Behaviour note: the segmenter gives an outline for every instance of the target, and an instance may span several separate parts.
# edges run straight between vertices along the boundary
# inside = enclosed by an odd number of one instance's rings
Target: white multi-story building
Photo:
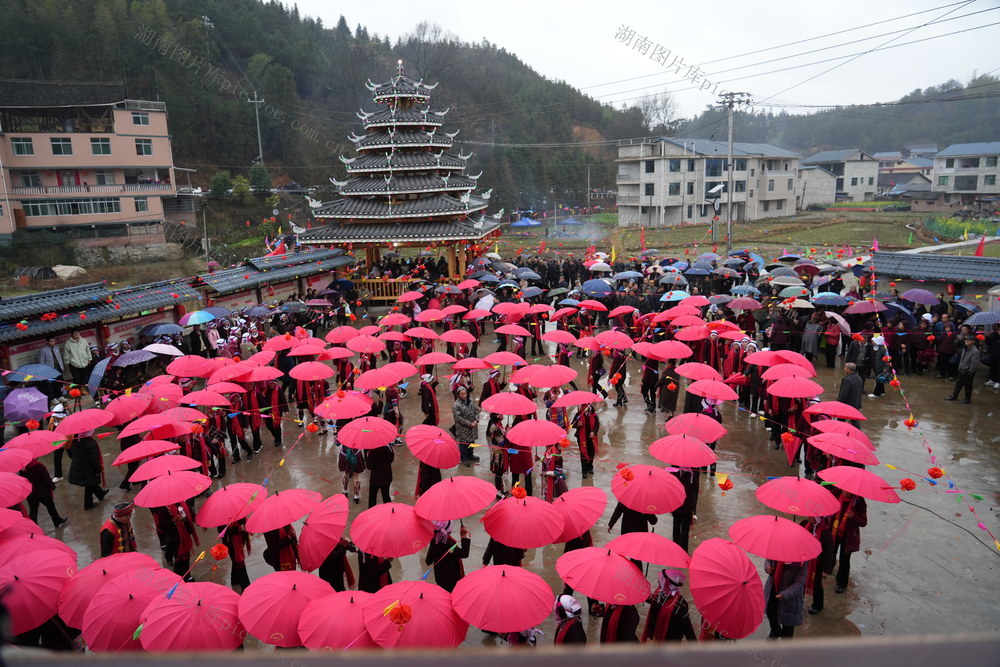
[[[944,193],[945,202],[965,205],[990,203],[987,207],[995,209],[1000,192],[1000,187],[997,183],[1000,172],[998,161],[1000,154],[1000,142],[980,142],[978,143],[952,144],[935,155],[932,176],[932,190]]]
[[[879,174],[879,161],[870,155],[858,149],[821,151],[801,161],[803,166],[819,166],[834,174],[837,178],[836,187],[836,199],[843,201],[854,201],[858,202],[874,200],[877,190],[877,182]]]
[[[617,175],[619,225],[655,227],[709,221],[715,216],[727,220],[728,192],[728,143],[711,140],[663,137],[620,144]],[[767,144],[736,142],[734,146],[732,204],[734,221],[747,221],[795,214],[796,184],[800,157],[789,151]]]

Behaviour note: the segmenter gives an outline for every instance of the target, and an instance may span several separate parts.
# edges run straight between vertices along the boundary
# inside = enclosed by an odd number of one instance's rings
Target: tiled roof
[[[140,285],[113,291],[112,307],[115,316],[119,317],[140,312],[169,306],[201,298],[202,294],[182,280],[172,280]],[[116,304],[119,309],[113,309]]]
[[[460,175],[453,175],[448,177],[447,181],[441,176],[437,174],[404,174],[392,177],[387,183],[382,177],[360,177],[351,179],[346,185],[340,188],[340,194],[345,195],[357,195],[372,194],[441,192],[459,190],[468,190],[477,186],[476,181],[468,177]]]
[[[351,264],[355,261],[353,257],[346,255],[342,249],[319,249],[305,248],[299,251],[272,257],[262,257],[250,259],[240,266],[197,276],[193,284],[197,286],[205,285],[220,294],[226,294],[265,284],[291,279],[296,277],[313,275]]]
[[[382,198],[359,198],[355,197],[345,198],[326,203],[313,211],[316,218],[355,218],[377,220],[389,220],[401,218],[410,218],[464,214],[479,211],[487,207],[486,201],[471,196],[469,203],[463,203],[457,198],[447,194],[433,194],[391,205]]]
[[[398,97],[407,97],[428,98],[430,90],[435,86],[429,86],[420,81],[416,81],[403,75],[397,75],[387,82],[379,84],[368,84],[375,100],[380,100]]]
[[[72,287],[16,297],[4,298],[0,301],[0,320],[18,320],[35,315],[78,307],[89,307],[96,303],[106,302],[112,295],[103,283],[95,283],[77,287]]]
[[[313,229],[298,237],[303,244],[336,242],[343,243],[398,242],[419,242],[465,240],[479,239],[498,228],[500,224],[488,218],[479,229],[475,224],[467,221],[457,222],[453,221],[330,225]]]
[[[922,280],[937,280],[953,282],[968,282],[992,284],[1000,284],[1000,258],[946,255],[921,254],[882,252],[875,253],[869,265],[874,264],[876,271],[883,277],[892,277]]]
[[[441,169],[447,169],[460,170],[466,168],[466,161],[461,156],[449,153],[443,153],[440,157],[436,154],[425,151],[414,151],[393,154],[391,161],[385,154],[368,154],[360,155],[347,165],[347,173],[377,172],[390,170],[395,171]]]
[[[86,106],[106,106],[122,102],[125,98],[124,86],[120,83],[74,82],[16,80],[0,80],[0,107],[17,108]]]
[[[660,140],[681,147],[698,155],[713,157],[715,156],[724,157],[728,156],[728,146],[726,142],[695,138],[679,138],[669,137]],[[751,157],[800,157],[786,149],[763,143],[734,142],[734,155]]]
[[[953,157],[962,156],[995,155],[1000,154],[1000,141],[992,142],[981,142],[958,144],[953,144],[936,153],[935,157]]]
[[[418,130],[404,130],[398,131],[391,137],[389,132],[379,129],[363,136],[355,145],[358,150],[398,147],[407,148],[415,148],[426,147],[444,149],[450,149],[453,141],[445,135],[436,133],[432,135],[426,132]]]
[[[304,263],[325,260],[343,254],[343,250],[337,249],[304,249],[298,252],[290,252],[282,255],[253,258],[247,260],[247,264],[261,271],[266,271]]]
[[[103,304],[91,310],[82,308],[78,311],[71,313],[64,313],[55,319],[47,321],[37,320],[29,320],[27,330],[23,331],[16,328],[12,322],[3,322],[0,326],[0,344],[8,344],[21,339],[38,337],[78,328],[89,323],[98,322],[108,319],[112,319],[117,316],[110,313],[117,313]],[[86,323],[79,318],[79,312],[85,312],[87,318]]]
[[[344,254],[323,260],[276,269],[262,274],[258,274],[261,284],[278,282],[300,277],[314,275],[334,270],[354,263],[354,257]]]
[[[803,160],[803,164],[815,164],[839,162],[847,161],[854,155],[859,153],[863,156],[868,155],[858,149],[845,149],[843,150],[833,150],[821,151],[814,154]]]
[[[366,128],[395,125],[417,125],[440,126],[444,115],[447,111],[432,112],[429,108],[412,108],[404,110],[397,109],[394,113],[391,109],[382,109],[368,116],[364,120]]]

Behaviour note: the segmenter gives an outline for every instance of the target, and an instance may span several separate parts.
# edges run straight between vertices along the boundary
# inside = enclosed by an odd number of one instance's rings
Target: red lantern
[[[25,427],[30,431],[36,430],[40,427],[40,423],[36,420],[32,419],[25,422]]]
[[[405,625],[407,623],[412,619],[412,608],[408,605],[400,603],[396,603],[388,613],[390,620],[399,626]]]
[[[928,476],[934,479],[939,479],[945,475],[944,470],[941,468],[936,466],[930,468],[927,470]]]
[[[213,546],[210,550],[210,554],[216,561],[220,561],[224,559],[228,556],[228,548],[223,544],[220,543]]]
[[[893,387],[899,387],[900,383],[898,379],[894,378],[888,383]]]
[[[675,383],[672,382],[667,385],[667,389],[672,392],[677,390],[677,386]]]
[[[724,481],[719,484],[720,489],[724,491],[731,490],[734,486],[733,482],[727,477]]]
[[[525,498],[527,494],[525,489],[518,484],[514,486],[511,490],[511,496],[517,499],[521,499]]]
[[[319,428],[317,424],[315,423],[310,423],[305,429],[311,433],[315,433],[318,432]]]
[[[916,487],[916,483],[911,478],[905,478],[900,481],[900,488],[904,491],[913,491]]]
[[[791,444],[795,437],[795,435],[787,431],[781,434],[781,439],[783,443],[787,444]]]
[[[79,398],[81,395],[81,391],[77,388],[73,388],[68,391],[71,398]]]

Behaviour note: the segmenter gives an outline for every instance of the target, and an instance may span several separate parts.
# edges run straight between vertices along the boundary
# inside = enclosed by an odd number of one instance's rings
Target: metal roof
[[[299,236],[301,243],[324,243],[335,242],[342,243],[403,242],[419,242],[465,240],[472,240],[481,238],[500,227],[500,224],[487,218],[478,229],[476,224],[468,221],[458,222],[451,221],[329,225],[311,230]]]
[[[728,156],[728,146],[726,142],[695,138],[675,138],[671,137],[658,139],[661,141],[682,147],[699,155],[724,157]],[[800,156],[785,149],[764,143],[734,142],[733,147],[734,156],[747,157],[792,157],[796,158]]]
[[[934,157],[951,157],[964,156],[995,155],[1000,154],[1000,141],[992,142],[981,142],[958,144],[952,144],[934,155]]]
[[[884,277],[892,277],[922,280],[936,280],[959,283],[968,282],[992,284],[1000,284],[1000,258],[946,255],[885,252],[877,251],[868,265],[874,265],[876,271]]]
[[[842,150],[833,150],[821,151],[814,154],[803,160],[803,164],[813,164],[839,162],[843,162],[847,161],[853,156],[857,154],[872,157],[859,149],[844,149]]]
[[[96,303],[107,301],[112,295],[103,283],[95,283],[82,286],[65,288],[21,296],[0,299],[0,320],[18,320],[39,314],[64,310],[76,307],[91,306]]]
[[[448,194],[431,194],[412,200],[406,200],[393,205],[383,198],[359,198],[355,197],[345,198],[326,203],[314,210],[314,216],[319,218],[390,220],[401,218],[423,218],[431,216],[462,215],[486,209],[488,202],[472,196],[467,204]]]

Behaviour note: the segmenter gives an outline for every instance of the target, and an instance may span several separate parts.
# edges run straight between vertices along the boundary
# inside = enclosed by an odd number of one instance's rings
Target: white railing
[[[12,194],[17,195],[79,194],[114,194],[132,192],[151,192],[155,191],[168,192],[173,190],[173,185],[161,183],[151,183],[149,184],[126,184],[74,186],[44,186],[12,187]]]

